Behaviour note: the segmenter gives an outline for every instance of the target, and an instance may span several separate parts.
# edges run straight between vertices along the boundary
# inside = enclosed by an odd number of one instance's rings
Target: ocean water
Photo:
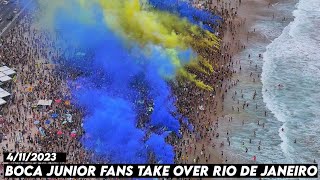
[[[228,91],[224,107],[226,116],[221,122],[222,141],[226,141],[226,131],[230,134],[231,146],[226,146],[222,149],[228,157],[229,162],[252,163],[255,155],[257,163],[311,163],[315,160],[320,162],[320,44],[320,11],[320,0],[312,0],[288,1],[284,0],[272,6],[276,17],[272,19],[273,10],[265,14],[271,13],[271,17],[262,17],[251,27],[251,31],[255,30],[256,34],[250,38],[246,50],[234,58],[241,60],[242,71],[232,78],[240,81],[237,86]],[[242,109],[243,102],[249,103],[249,107]],[[228,122],[228,116],[234,119],[232,123]],[[257,94],[255,99],[252,98],[255,90]],[[239,71],[239,65],[234,68]],[[236,112],[239,106],[240,112]],[[253,73],[251,78],[249,72]],[[283,17],[287,18],[283,22]],[[231,110],[233,105],[235,110]],[[233,94],[236,90],[237,95]]]
[[[315,158],[319,163],[320,159],[320,65],[320,36],[319,32],[320,26],[320,0],[300,0],[296,7],[296,9],[293,13],[295,19],[283,30],[282,34],[271,43],[264,54],[264,62],[262,72],[262,78],[263,90],[262,88],[263,99],[267,107],[274,115],[277,120],[283,123],[279,131],[279,135],[282,141],[280,145],[288,163],[311,163]]]

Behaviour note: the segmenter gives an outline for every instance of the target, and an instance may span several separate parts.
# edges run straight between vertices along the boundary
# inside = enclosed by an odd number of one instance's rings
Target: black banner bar
[[[4,164],[4,177],[59,177],[63,178],[78,177],[86,178],[95,177],[103,177],[136,178],[140,177],[149,178],[174,177],[193,178],[207,177],[226,178],[246,178],[250,177],[257,178],[263,177],[274,178],[318,178],[318,164],[225,164],[227,165],[217,164],[199,165],[195,164],[181,165],[155,165],[137,164],[133,165],[115,164],[110,165],[94,164],[87,164],[83,165],[79,164],[70,165],[52,164],[29,164],[31,165],[24,164],[20,165],[14,164]]]

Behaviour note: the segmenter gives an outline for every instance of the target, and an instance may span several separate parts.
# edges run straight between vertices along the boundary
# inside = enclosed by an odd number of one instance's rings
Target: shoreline
[[[221,118],[224,123],[222,131],[229,131],[229,135],[222,136],[224,140],[231,139],[233,145],[226,150],[231,158],[231,162],[242,163],[266,162],[273,161],[271,157],[266,156],[265,151],[269,151],[270,147],[266,147],[266,139],[260,133],[269,133],[271,129],[277,127],[279,122],[270,122],[265,119],[273,118],[273,114],[269,111],[263,101],[262,94],[262,86],[261,77],[263,62],[263,54],[266,50],[266,47],[279,35],[275,35],[271,38],[265,34],[264,29],[258,28],[258,25],[268,22],[271,24],[281,23],[282,24],[278,30],[282,31],[293,19],[291,11],[289,14],[281,14],[276,7],[280,3],[296,4],[292,2],[271,1],[258,2],[253,0],[245,2],[250,3],[245,7],[251,10],[254,6],[255,12],[251,11],[251,19],[248,23],[248,37],[242,35],[242,41],[246,41],[246,49],[238,53],[235,57],[234,61],[235,65],[234,69],[240,71],[232,77],[233,81],[238,81],[237,85],[228,89],[232,93],[227,93],[227,97],[224,103],[226,107]],[[278,142],[280,137],[272,134],[266,137]],[[285,15],[285,21],[279,15]],[[279,152],[275,154],[280,154],[283,152]],[[250,18],[250,15],[245,16]],[[250,12],[248,10],[244,12]]]
[[[195,99],[201,99],[201,101],[196,103],[193,107],[197,109],[198,107],[203,106],[204,110],[193,110],[193,114],[198,114],[196,122],[192,122],[196,129],[193,133],[189,131],[185,132],[182,142],[183,155],[181,157],[180,163],[229,163],[228,159],[223,151],[224,146],[228,146],[228,142],[226,143],[219,138],[223,132],[219,131],[219,119],[223,116],[224,106],[224,99],[228,90],[227,86],[230,86],[231,77],[237,73],[230,67],[233,66],[234,56],[239,53],[245,48],[245,44],[242,40],[246,38],[248,20],[244,17],[238,16],[237,14],[246,10],[240,0],[239,2],[234,2],[226,8],[223,6],[224,2],[220,2],[216,4],[209,5],[214,11],[221,8],[225,13],[221,15],[226,19],[222,26],[220,34],[224,34],[221,40],[220,52],[216,55],[219,61],[220,68],[217,76],[222,80],[217,86],[217,91],[214,95],[209,92],[200,92],[200,96],[195,96]],[[234,86],[237,82],[231,82]],[[224,68],[230,70],[225,72]]]
[[[205,122],[198,121],[196,125],[203,129],[207,129],[211,126],[211,130],[207,130],[209,135],[205,132],[202,134],[200,129],[200,136],[205,136],[199,140],[193,140],[193,142],[189,142],[190,138],[188,138],[184,153],[186,156],[181,158],[188,159],[181,162],[188,163],[193,163],[197,162],[206,163],[224,163],[234,162],[238,163],[245,162],[255,162],[258,155],[253,155],[239,160],[234,153],[234,149],[231,151],[234,141],[231,137],[234,130],[243,126],[247,123],[256,123],[264,128],[266,123],[253,120],[257,118],[273,116],[271,112],[266,108],[265,104],[260,105],[263,110],[260,115],[256,116],[251,120],[246,111],[251,107],[253,103],[249,101],[244,101],[242,105],[233,100],[236,98],[231,92],[238,88],[238,83],[241,84],[237,76],[247,76],[244,81],[253,81],[256,87],[252,91],[252,96],[260,98],[262,89],[261,78],[261,67],[256,65],[255,69],[246,69],[241,71],[242,61],[246,61],[244,53],[252,50],[249,48],[256,48],[254,44],[259,43],[263,44],[261,51],[257,54],[247,54],[249,60],[253,58],[257,58],[262,61],[262,54],[266,49],[267,45],[271,43],[273,39],[269,39],[261,32],[256,31],[255,26],[257,22],[263,20],[278,23],[281,14],[273,6],[277,6],[280,0],[268,0],[264,1],[250,0],[248,1],[242,1],[242,5],[238,8],[238,17],[232,20],[232,24],[239,23],[238,28],[225,28],[225,34],[221,47],[229,49],[224,53],[229,53],[233,59],[228,64],[234,72],[232,72],[232,77],[226,76],[220,89],[214,101],[215,105],[214,109],[215,113],[206,110],[200,114],[200,120],[204,118]],[[251,138],[236,140],[245,152],[253,150],[245,144],[255,141],[256,131],[254,131]],[[282,20],[284,24],[281,29],[285,27],[293,20],[291,14]],[[259,151],[265,146],[259,140],[256,147]],[[193,152],[191,146],[200,147],[209,147],[207,151],[196,147]],[[189,157],[186,155],[191,152],[195,153]],[[202,97],[212,97],[209,93]],[[238,110],[238,115],[233,115]],[[209,144],[213,144],[211,149]],[[231,144],[231,149],[227,146]],[[237,32],[232,32],[233,29]],[[240,144],[242,140],[242,146]],[[212,128],[214,129],[212,133]]]

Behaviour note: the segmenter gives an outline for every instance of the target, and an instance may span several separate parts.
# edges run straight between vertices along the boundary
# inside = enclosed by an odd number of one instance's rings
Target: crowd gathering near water
[[[52,152],[67,152],[67,163],[89,163],[93,156],[93,152],[85,151],[79,140],[84,133],[82,126],[83,109],[79,109],[71,103],[71,95],[66,80],[77,76],[77,72],[68,73],[68,78],[64,71],[67,67],[52,64],[53,59],[61,61],[60,56],[63,52],[51,42],[53,38],[45,32],[40,32],[32,24],[35,12],[28,12],[23,14],[12,28],[1,37],[0,61],[7,66],[15,68],[17,74],[12,83],[10,91],[12,95],[10,99],[2,109],[5,121],[2,128],[3,138],[1,146],[4,151],[35,152],[39,151]],[[231,117],[227,119],[220,116],[224,108],[225,95],[232,93],[235,104],[232,109],[239,112],[252,105],[247,102],[240,105],[236,97],[241,96],[241,92],[235,92],[231,89],[238,84],[239,80],[231,80],[232,75],[241,71],[241,62],[233,58],[236,53],[246,48],[240,40],[239,32],[246,24],[246,20],[238,17],[238,10],[241,6],[241,0],[230,2],[232,1],[213,0],[199,5],[199,1],[193,4],[199,8],[203,8],[221,16],[225,20],[218,25],[216,32],[222,40],[219,50],[213,54],[208,54],[208,59],[213,59],[217,65],[213,74],[198,76],[202,81],[213,86],[214,90],[209,92],[196,86],[191,82],[182,82],[178,85],[173,85],[173,91],[178,99],[176,104],[179,113],[188,118],[192,128],[182,126],[180,130],[183,138],[171,137],[166,139],[175,147],[175,163],[195,163],[228,162],[228,158],[224,152],[224,146],[232,146],[228,131],[224,132],[219,131],[219,121],[231,121],[235,120]],[[40,99],[53,100],[52,106],[35,106]],[[252,81],[258,81],[259,76],[251,73]],[[222,139],[219,134],[227,133],[227,139]],[[42,134],[41,128],[45,128],[45,137]],[[258,92],[253,92],[253,100]],[[260,141],[259,150],[263,148]],[[71,114],[72,120],[67,120]],[[237,64],[240,68],[234,69]],[[265,111],[265,116],[269,115]]]
[[[228,157],[225,156],[223,150],[225,145],[231,145],[229,137],[227,139],[227,143],[225,144],[223,139],[219,138],[219,119],[225,119],[220,117],[224,108],[224,103],[225,97],[228,91],[240,81],[238,80],[235,81],[231,79],[232,75],[239,71],[234,68],[236,64],[240,64],[240,61],[236,61],[232,58],[238,51],[245,49],[245,47],[240,40],[239,31],[245,27],[246,19],[240,19],[237,13],[241,5],[241,1],[225,3],[218,0],[217,4],[209,3],[203,5],[204,8],[209,9],[223,17],[224,21],[219,27],[219,32],[223,38],[221,47],[216,54],[212,54],[210,58],[218,60],[219,68],[212,76],[201,77],[216,87],[214,92],[207,92],[197,88],[189,84],[184,84],[183,90],[178,91],[179,101],[179,106],[181,110],[191,121],[195,128],[191,130],[185,128],[183,132],[184,136],[183,140],[177,144],[177,162],[182,163],[193,163],[228,162]],[[221,155],[214,155],[221,150]],[[232,122],[232,117],[230,117],[228,122]],[[229,136],[229,132],[223,132],[225,133]]]

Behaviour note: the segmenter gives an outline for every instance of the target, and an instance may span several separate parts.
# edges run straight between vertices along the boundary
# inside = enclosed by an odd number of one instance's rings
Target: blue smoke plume
[[[178,134],[180,126],[179,119],[186,120],[179,116],[175,104],[176,100],[171,91],[166,79],[175,76],[176,68],[171,62],[170,58],[160,46],[150,45],[142,47],[134,42],[128,42],[118,36],[108,28],[103,19],[103,13],[99,6],[88,7],[84,8],[72,0],[68,0],[68,8],[61,8],[55,13],[54,22],[54,28],[60,33],[56,43],[64,52],[62,59],[55,59],[55,63],[60,63],[64,72],[77,72],[79,76],[75,79],[70,79],[70,85],[73,97],[71,101],[86,112],[83,121],[85,134],[81,140],[85,148],[93,152],[107,161],[114,163],[147,163],[152,156],[155,162],[162,163],[174,163],[174,151],[172,146],[166,142],[166,137],[172,132]],[[207,12],[195,9],[187,3],[174,0],[149,0],[159,10],[172,12],[187,19],[192,23],[200,25],[199,21],[205,22],[202,27],[212,30],[206,23],[216,23],[217,17]],[[193,55],[192,50],[181,51],[177,50],[181,62],[187,63]],[[84,23],[82,18],[89,19],[90,23]],[[80,56],[77,54],[85,54]]]
[[[180,126],[178,117],[172,114],[176,114],[175,101],[170,88],[162,75],[174,76],[176,69],[162,48],[152,45],[148,45],[148,53],[138,45],[133,42],[125,42],[108,29],[99,13],[96,13],[93,24],[84,24],[76,17],[69,14],[83,11],[74,6],[72,12],[61,9],[56,16],[55,25],[64,41],[76,44],[77,49],[81,49],[86,53],[85,57],[76,57],[77,52],[73,50],[65,51],[65,67],[81,73],[80,77],[69,83],[72,88],[73,101],[78,106],[85,109],[84,126],[85,135],[81,141],[87,149],[93,151],[98,155],[113,163],[146,163],[152,153],[157,163],[174,163],[174,151],[172,146],[164,140],[170,132],[178,133]],[[189,51],[179,51],[179,57],[184,58],[186,63],[191,57],[193,52]],[[94,11],[99,12],[99,8]]]
[[[221,17],[214,15],[211,13],[207,11],[201,10],[198,9],[193,7],[189,2],[180,0],[149,0],[149,3],[155,8],[159,10],[164,11],[170,12],[176,14],[181,17],[184,18],[188,19],[191,23],[196,24],[201,27],[214,33],[214,29],[207,24],[217,25],[218,21],[221,20]]]

